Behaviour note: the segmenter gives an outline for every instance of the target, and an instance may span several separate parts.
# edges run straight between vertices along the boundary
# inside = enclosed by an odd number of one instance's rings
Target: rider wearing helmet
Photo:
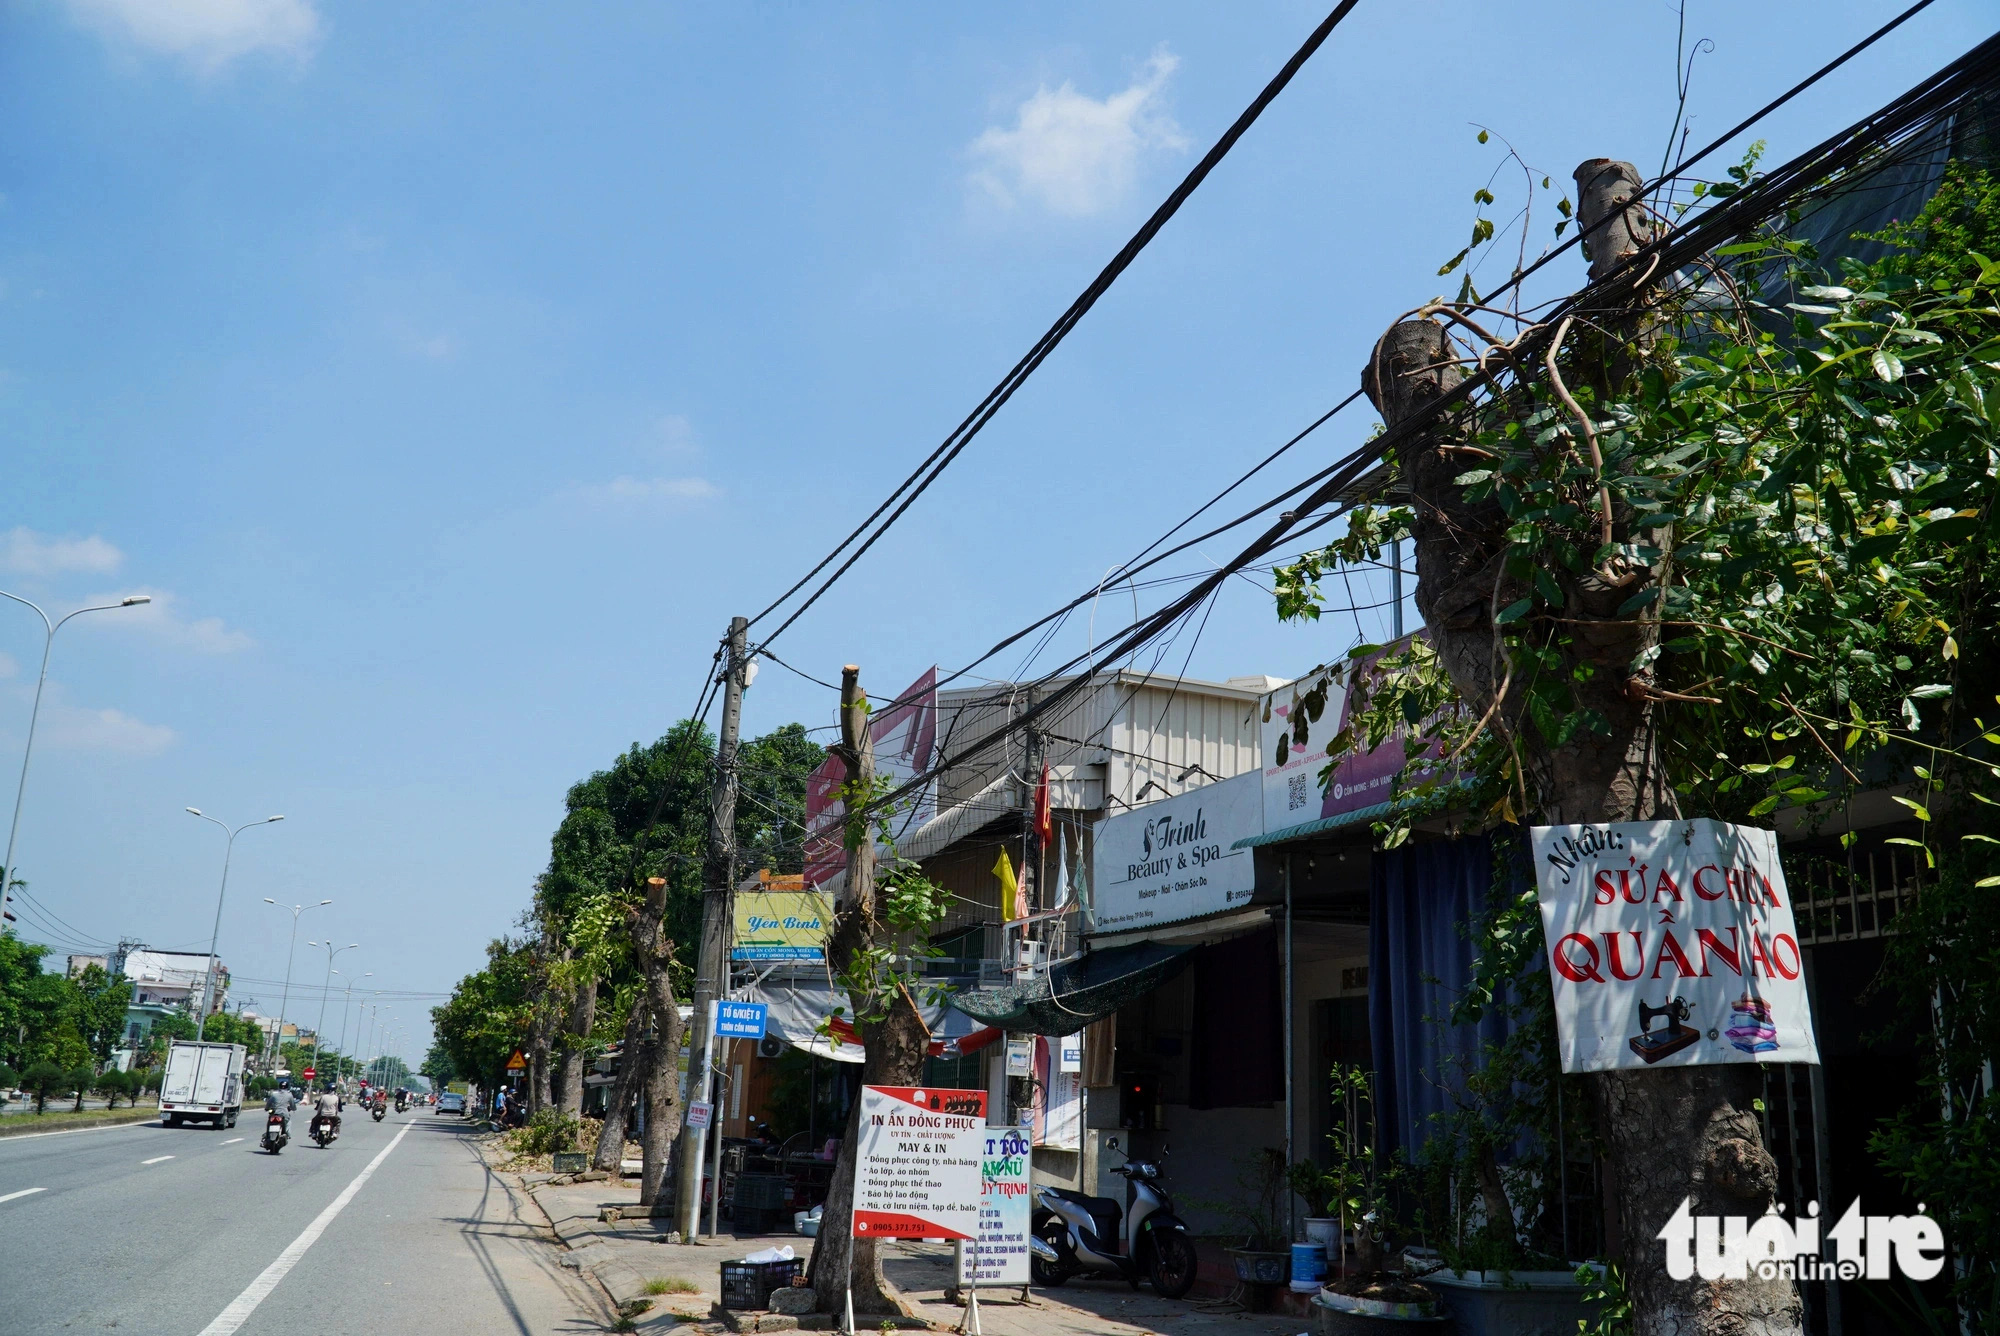
[[[341,1097],[330,1083],[315,1099],[315,1117],[327,1119],[334,1134],[338,1134],[340,1130]]]

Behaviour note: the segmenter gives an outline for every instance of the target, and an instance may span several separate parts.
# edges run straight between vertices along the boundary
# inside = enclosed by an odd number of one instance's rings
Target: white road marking
[[[15,1134],[0,1137],[0,1148],[12,1142],[51,1136],[70,1135],[111,1130],[130,1130],[134,1128],[164,1126],[150,1119],[132,1123],[114,1124],[100,1127],[69,1129],[48,1132]]]
[[[298,1237],[234,1300],[197,1336],[233,1336],[297,1263],[406,1135],[409,1129],[407,1124],[392,1140]]]
[[[36,1187],[13,1192],[0,1196],[0,1203],[46,1191],[46,1188]]]
[[[219,1143],[221,1145],[235,1144],[244,1140],[244,1137],[238,1137]]]
[[[142,1161],[142,1166],[146,1166],[156,1164],[176,1157],[172,1155],[164,1155]]]

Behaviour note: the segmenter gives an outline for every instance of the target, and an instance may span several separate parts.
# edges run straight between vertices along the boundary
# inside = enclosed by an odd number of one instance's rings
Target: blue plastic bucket
[[[1326,1245],[1316,1242],[1291,1244],[1291,1280],[1296,1283],[1312,1282],[1316,1285],[1325,1278],[1327,1267]]]

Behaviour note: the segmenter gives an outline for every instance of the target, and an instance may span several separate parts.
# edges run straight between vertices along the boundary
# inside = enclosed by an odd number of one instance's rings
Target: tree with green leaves
[[[1631,206],[1638,178],[1628,165],[1595,160],[1577,169],[1594,277],[1620,282],[1588,316],[1552,330],[1522,318],[1512,339],[1484,334],[1494,314],[1477,300],[1433,303],[1384,335],[1363,382],[1392,429],[1475,376],[1492,389],[1408,439],[1393,461],[1411,504],[1365,508],[1344,541],[1280,577],[1288,616],[1314,603],[1316,572],[1412,533],[1427,636],[1359,675],[1354,661],[1325,670],[1353,681],[1351,726],[1336,752],[1408,735],[1413,764],[1397,782],[1404,809],[1381,828],[1393,846],[1424,816],[1449,810],[1501,827],[1697,815],[1752,822],[1787,807],[1813,822],[1865,791],[1886,790],[1912,817],[1909,844],[1949,888],[1899,942],[1913,998],[1934,996],[1941,960],[1955,973],[1934,1036],[1947,1096],[1879,1142],[1908,1181],[1960,1224],[1992,1215],[1976,1184],[1997,1182],[1993,1103],[1974,1073],[1995,1054],[1991,923],[1978,889],[2000,886],[1989,807],[2000,804],[1990,707],[1996,691],[1996,497],[2000,482],[2000,196],[1986,175],[1958,166],[1923,216],[1890,236],[1896,252],[1828,275],[1782,218],[1705,256],[1691,276],[1634,275],[1625,262],[1660,239],[1671,220]],[[1672,1282],[1653,1238],[1670,1212],[1691,1196],[1695,1213],[1759,1214],[1772,1198],[1777,1168],[1761,1142],[1754,1067],[1696,1066],[1598,1074],[1578,1091],[1594,1100],[1598,1144],[1617,1183],[1628,1287],[1643,1331],[1797,1330],[1798,1296],[1784,1280]],[[1533,893],[1500,905],[1481,929],[1481,991],[1493,998],[1541,959]],[[1996,1231],[1975,1225],[1953,1232],[1962,1293],[1995,1294]],[[1754,157],[1714,193],[1754,185]]]

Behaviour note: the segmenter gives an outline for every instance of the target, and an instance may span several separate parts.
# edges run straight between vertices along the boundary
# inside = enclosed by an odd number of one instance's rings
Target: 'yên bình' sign
[[[987,1133],[985,1091],[863,1085],[853,1201],[853,1234],[873,1238],[974,1240],[978,1238],[982,1160]]]
[[[1564,1072],[1741,1062],[1818,1063],[1800,944],[1774,832],[1706,819],[1534,827],[1530,833]]]

